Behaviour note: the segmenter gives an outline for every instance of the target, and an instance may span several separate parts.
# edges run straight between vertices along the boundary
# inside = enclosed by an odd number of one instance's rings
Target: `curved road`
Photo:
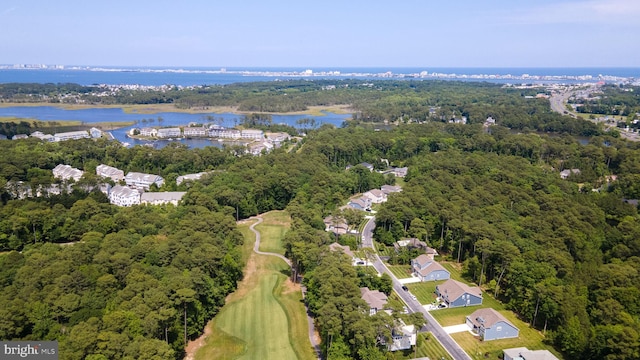
[[[407,305],[411,312],[421,312],[427,321],[425,328],[433,334],[451,356],[454,360],[472,360],[469,356],[444,330],[436,320],[432,316],[418,301],[413,299],[408,291],[404,291],[401,284],[398,280],[386,267],[380,259],[377,252],[373,264],[374,268],[380,273],[386,273],[392,278],[393,284],[393,288],[395,291]],[[371,217],[364,227],[362,235],[362,246],[367,247],[374,248],[372,240],[373,230],[375,226],[375,217]]]
[[[283,255],[277,253],[265,252],[259,250],[261,237],[260,232],[253,227],[263,222],[263,218],[259,216],[249,218],[258,220],[249,227],[251,231],[255,234],[256,242],[255,240],[253,251],[257,254],[277,257],[281,259],[287,263],[290,268],[292,265],[291,261]],[[305,307],[307,311],[308,329],[309,339],[318,359],[321,359],[321,352],[320,345],[316,342],[315,335],[315,329],[313,319],[310,315],[305,301]],[[302,291],[303,299],[306,292],[306,288],[302,287]]]

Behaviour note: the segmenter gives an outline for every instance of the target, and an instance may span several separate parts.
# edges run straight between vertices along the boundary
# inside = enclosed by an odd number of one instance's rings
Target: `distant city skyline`
[[[0,64],[50,64],[106,66],[230,67],[581,67],[640,67],[640,0],[541,0],[534,2],[518,2],[506,0],[480,1],[463,0],[446,2],[409,0],[393,2],[375,0],[340,2],[333,0],[305,3],[290,1],[239,1],[229,2],[189,1],[178,3],[164,0],[92,2],[73,0],[58,2],[39,0],[8,1],[0,5],[0,23],[4,24],[0,37]]]

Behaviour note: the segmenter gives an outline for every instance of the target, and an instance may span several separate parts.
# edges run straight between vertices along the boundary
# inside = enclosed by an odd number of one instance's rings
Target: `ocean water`
[[[183,86],[206,85],[222,85],[241,82],[283,80],[292,79],[344,79],[348,78],[367,79],[414,79],[415,75],[425,72],[430,75],[423,79],[445,79],[469,81],[486,81],[502,83],[541,82],[575,82],[584,81],[583,77],[591,77],[593,81],[598,81],[601,75],[608,78],[633,78],[640,79],[640,68],[428,68],[382,68],[248,68],[141,68],[85,67],[58,69],[15,69],[8,66],[0,67],[0,83],[76,83],[81,85],[108,84],[112,85],[129,84],[156,86],[168,84]],[[544,79],[532,79],[532,77],[547,77]],[[478,75],[487,75],[482,78],[473,77]]]

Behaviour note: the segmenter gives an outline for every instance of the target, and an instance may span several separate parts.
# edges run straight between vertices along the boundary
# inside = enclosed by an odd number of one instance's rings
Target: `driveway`
[[[465,324],[461,324],[459,325],[455,325],[451,326],[443,327],[444,331],[448,334],[457,333],[462,332],[469,331],[469,326]]]

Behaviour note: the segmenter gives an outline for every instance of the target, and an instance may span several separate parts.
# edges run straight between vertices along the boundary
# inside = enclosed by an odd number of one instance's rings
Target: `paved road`
[[[261,236],[259,231],[255,230],[255,226],[259,224],[263,221],[262,217],[257,216],[249,219],[256,219],[257,221],[250,226],[250,229],[255,235],[256,240],[254,246],[253,251],[258,254],[277,257],[281,259],[287,263],[291,268],[291,261],[283,255],[277,253],[265,252],[259,250]],[[310,314],[305,301],[305,307],[307,312],[308,328],[309,339],[318,359],[321,359],[321,353],[320,344],[316,343],[315,333],[315,329],[313,319]],[[303,299],[306,292],[306,289],[302,286]]]
[[[418,301],[413,299],[410,293],[402,289],[402,285],[398,280],[388,269],[376,254],[373,264],[374,268],[380,273],[386,273],[392,278],[394,290],[402,299],[407,305],[411,312],[421,312],[427,321],[426,329],[431,332],[435,338],[436,338],[455,360],[472,360],[464,351],[439,324],[423,306]],[[375,225],[375,217],[371,217],[363,229],[362,240],[363,246],[373,248],[372,236]]]

